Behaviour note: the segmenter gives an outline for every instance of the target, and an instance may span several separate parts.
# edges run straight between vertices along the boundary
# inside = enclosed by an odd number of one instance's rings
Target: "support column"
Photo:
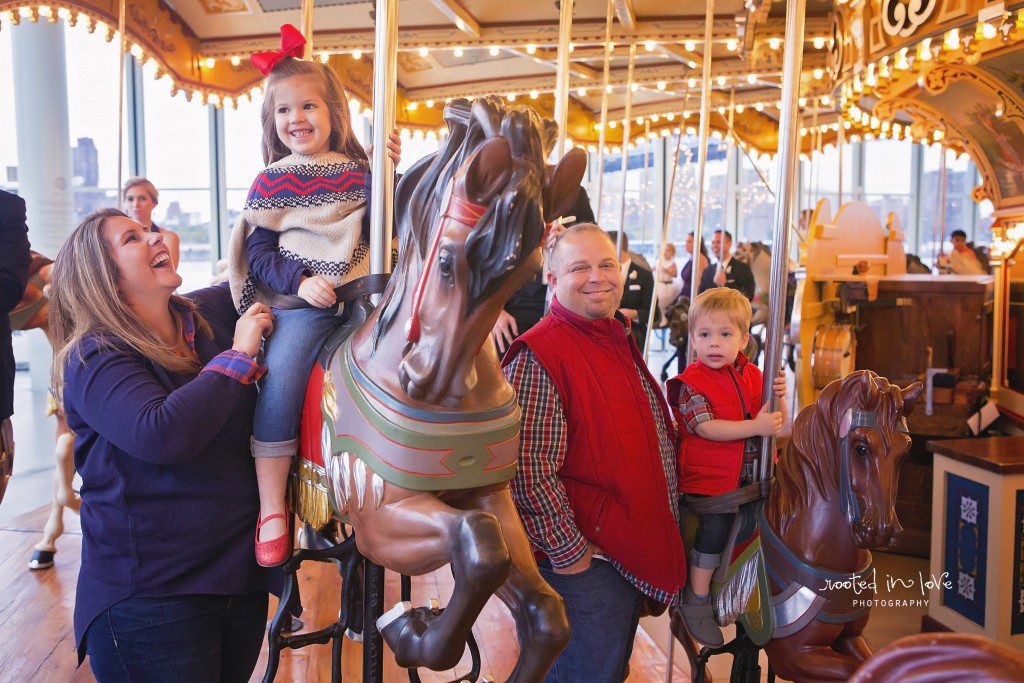
[[[25,21],[12,28],[15,116],[18,131],[39,131],[39,135],[18,135],[18,184],[20,196],[26,200],[29,236],[33,249],[51,258],[55,257],[60,247],[75,226],[76,220],[72,185],[73,169],[69,132],[67,84],[63,22]],[[29,359],[33,390],[42,391],[48,389],[51,351],[42,333],[34,330]]]
[[[142,68],[141,64],[130,54],[125,54],[125,96],[126,112],[127,172],[130,177],[139,176],[146,177],[145,148],[145,125]]]
[[[210,197],[210,237],[211,261],[213,265],[227,254],[231,228],[228,216],[226,178],[226,152],[224,110],[207,104],[209,113],[210,165],[211,192]]]

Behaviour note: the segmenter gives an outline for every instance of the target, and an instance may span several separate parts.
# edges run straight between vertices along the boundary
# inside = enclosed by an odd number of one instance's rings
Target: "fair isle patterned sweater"
[[[335,287],[369,273],[368,245],[362,241],[362,220],[367,207],[365,168],[336,151],[316,155],[292,154],[268,166],[253,182],[243,210],[232,230],[229,251],[229,283],[236,308],[241,312],[260,299],[255,278],[249,268],[246,247],[247,239],[258,226],[279,233],[278,250],[283,256],[302,262],[308,270],[329,280]]]

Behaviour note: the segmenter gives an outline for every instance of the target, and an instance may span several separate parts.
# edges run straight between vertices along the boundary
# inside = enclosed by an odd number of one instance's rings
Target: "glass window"
[[[159,202],[153,214],[153,221],[161,227],[176,232],[180,240],[180,261],[178,271],[184,279],[181,291],[188,291],[209,285],[213,269],[213,254],[210,241],[211,221],[209,111],[195,96],[189,103],[182,93],[172,98],[162,84],[146,80],[143,85],[144,99],[146,162],[146,177],[154,183],[159,193]]]
[[[776,169],[777,163],[767,155],[749,158],[741,153],[739,158],[738,215],[737,241],[760,242],[772,243],[773,235],[776,183],[777,174]]]
[[[11,31],[10,27],[5,27],[0,33],[0,130],[9,131],[16,131],[14,100],[13,69],[13,61]],[[17,135],[5,135],[0,137],[0,188],[13,191],[17,186],[16,178],[18,161],[17,152]]]
[[[625,191],[625,211],[624,216],[625,232],[629,239],[631,251],[641,254],[651,263],[660,238],[661,218],[657,216],[657,194],[661,186],[660,176],[655,168],[655,147],[661,144],[661,137],[653,141],[644,141],[631,148],[628,155]],[[622,155],[614,152],[606,155],[601,202],[601,222],[603,227],[609,230],[617,230],[623,218],[623,196]],[[592,203],[596,203],[596,197],[591,196]]]
[[[669,224],[669,238],[677,244],[685,244],[686,236],[695,229],[698,201],[699,141],[696,136],[686,135],[681,142]],[[725,222],[727,189],[727,143],[712,139],[709,143],[704,188],[704,218],[702,226],[702,235],[705,242],[710,245],[710,237],[714,230],[721,228]],[[674,136],[666,139],[666,145],[670,155],[666,162],[666,173],[671,178],[671,154],[675,151],[676,140]]]
[[[908,141],[890,140],[876,140],[864,142],[864,179],[865,201],[875,212],[883,226],[886,225],[890,212],[896,212],[904,231],[908,236],[908,243],[913,243],[914,226],[909,222],[912,216],[911,203],[913,143]]]
[[[80,219],[93,210],[117,206],[118,116],[119,49],[116,41],[107,42],[100,31],[90,34],[86,27],[86,22],[80,22],[74,27],[64,26],[68,91],[69,132],[72,149],[73,179],[76,217]]]
[[[946,177],[945,222],[944,227],[939,220],[939,204],[941,200],[941,145],[933,145],[923,151],[920,208],[920,229],[921,257],[930,259],[936,248],[946,244],[943,250],[948,252],[948,237],[953,230],[962,229],[966,231],[969,239],[973,239],[972,232],[976,207],[971,195],[976,183],[976,169],[966,153],[957,158],[951,151],[946,153]]]

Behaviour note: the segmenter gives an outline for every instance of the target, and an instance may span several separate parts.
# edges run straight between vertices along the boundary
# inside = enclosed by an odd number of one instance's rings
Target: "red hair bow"
[[[253,53],[250,57],[251,64],[264,75],[268,75],[275,65],[287,57],[303,58],[306,40],[300,31],[290,24],[283,24],[281,28],[281,46],[279,50]]]

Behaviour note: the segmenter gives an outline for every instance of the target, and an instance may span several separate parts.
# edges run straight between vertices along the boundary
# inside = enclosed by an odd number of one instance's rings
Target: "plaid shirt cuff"
[[[693,391],[687,384],[681,383],[679,397],[679,417],[686,424],[687,430],[691,433],[696,433],[696,428],[700,423],[716,419],[709,401],[702,395]]]
[[[577,537],[570,542],[556,549],[550,549],[544,551],[555,568],[562,569],[571,565],[578,561],[585,555],[588,545],[588,541],[581,533],[577,531]]]
[[[253,358],[242,352],[233,349],[229,349],[216,356],[203,368],[202,372],[216,372],[247,385],[255,383],[267,370],[266,366],[260,366]]]

